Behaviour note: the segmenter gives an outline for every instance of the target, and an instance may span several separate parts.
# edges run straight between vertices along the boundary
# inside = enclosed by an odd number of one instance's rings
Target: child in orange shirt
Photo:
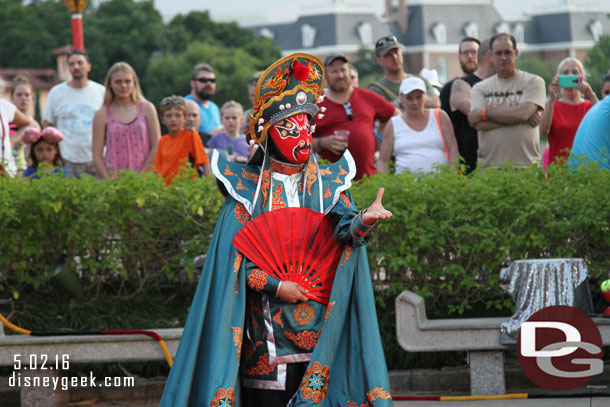
[[[200,138],[197,134],[184,128],[186,120],[187,106],[184,98],[179,96],[172,95],[163,99],[160,104],[160,111],[161,121],[170,132],[161,138],[154,164],[156,170],[166,181],[166,185],[170,185],[174,177],[185,169],[189,163],[197,169],[199,176],[206,176],[212,173],[208,158]]]

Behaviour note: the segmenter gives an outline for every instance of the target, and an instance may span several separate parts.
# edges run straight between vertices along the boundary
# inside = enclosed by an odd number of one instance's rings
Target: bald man
[[[203,143],[204,147],[207,147],[207,142],[211,139],[211,135],[207,133],[198,133],[202,118],[199,106],[198,107],[197,103],[191,100],[186,100],[187,111],[186,118],[185,128],[199,134]]]

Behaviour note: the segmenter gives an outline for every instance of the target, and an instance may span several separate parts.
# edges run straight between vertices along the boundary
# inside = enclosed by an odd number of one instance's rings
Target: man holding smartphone
[[[514,36],[506,33],[495,34],[490,40],[491,61],[495,69],[496,74],[474,85],[471,95],[471,108],[468,118],[470,125],[478,131],[478,161],[482,168],[496,168],[508,162],[515,168],[525,168],[540,161],[541,157],[539,137],[539,124],[545,101],[545,84],[541,77],[516,69],[516,60],[519,53]]]

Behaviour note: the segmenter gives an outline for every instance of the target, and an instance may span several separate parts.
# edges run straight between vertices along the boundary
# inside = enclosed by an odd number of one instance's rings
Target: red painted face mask
[[[307,115],[303,114],[297,114],[281,121],[270,127],[269,134],[279,153],[289,162],[295,164],[302,164],[310,158],[312,137],[310,131],[310,127]]]

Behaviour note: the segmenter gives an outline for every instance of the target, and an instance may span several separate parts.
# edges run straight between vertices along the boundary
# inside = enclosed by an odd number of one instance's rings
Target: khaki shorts
[[[69,171],[71,177],[80,178],[84,174],[88,174],[96,178],[100,179],[100,178],[93,162],[80,163],[76,163],[70,162],[66,160],[66,167]]]

